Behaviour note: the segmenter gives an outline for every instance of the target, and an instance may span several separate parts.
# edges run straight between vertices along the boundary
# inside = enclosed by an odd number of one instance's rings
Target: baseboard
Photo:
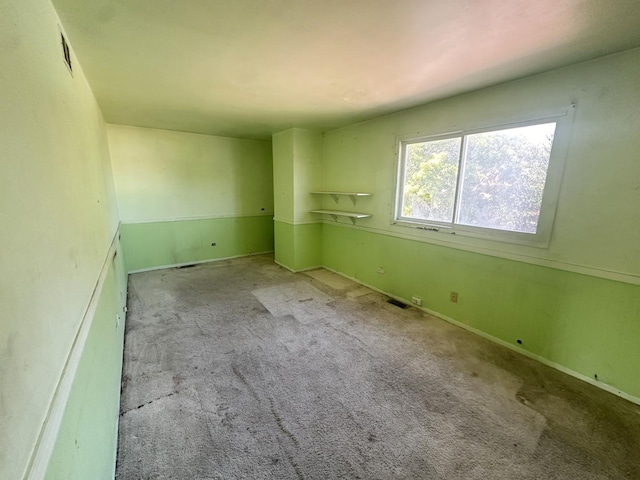
[[[293,273],[300,273],[313,270],[320,268],[324,268],[322,267],[324,266],[320,265],[310,267],[306,267],[303,269],[295,270],[284,264],[274,259],[274,263],[284,268]]]
[[[111,478],[116,479],[117,462],[119,442],[119,433],[120,411],[121,386],[115,393],[117,396],[115,416],[116,417],[115,426],[115,430],[113,438],[114,440],[114,446],[113,451],[114,455],[112,464],[113,468]],[[127,314],[128,286],[129,278],[128,273],[124,275],[124,308],[125,314],[122,321],[123,337],[126,330]],[[123,349],[121,353],[119,369],[121,376],[122,375],[124,360],[124,337],[123,339]],[[126,270],[125,262],[123,262],[123,266]]]
[[[239,258],[260,255],[266,254],[275,252],[273,250],[267,250],[269,251],[255,252],[251,253],[225,257],[195,261],[164,265],[145,268],[128,271],[128,274],[134,274],[165,269],[181,267],[195,265]]]
[[[40,480],[44,479],[52,455],[75,378],[86,342],[94,320],[100,297],[110,266],[111,261],[115,255],[119,236],[119,228],[115,233],[104,261],[97,281],[81,320],[61,376],[57,385],[40,432],[32,453],[23,478],[27,480]]]
[[[592,385],[622,398],[635,404],[640,405],[640,398],[629,394],[610,385],[596,380],[536,354],[519,347],[459,321],[428,308],[412,304],[411,300],[391,294],[358,279],[350,276],[326,266],[321,267],[366,287],[377,292],[403,302],[443,320],[480,336],[493,342],[541,363]]]
[[[112,474],[111,478],[115,479],[117,470],[117,463],[119,440],[119,431],[120,411],[119,409],[120,405],[120,400],[121,392],[119,391],[117,392],[118,398],[118,403],[117,401],[118,409],[116,415],[117,417],[115,426],[114,439],[114,456],[112,464],[113,468],[112,470]],[[121,370],[122,372],[122,365]]]

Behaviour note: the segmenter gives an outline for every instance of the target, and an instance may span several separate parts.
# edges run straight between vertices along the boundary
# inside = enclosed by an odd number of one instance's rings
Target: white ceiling
[[[616,52],[640,46],[640,0],[90,0],[53,0],[73,48],[81,63],[108,122],[228,136],[263,137],[292,126],[326,130],[442,98]]]

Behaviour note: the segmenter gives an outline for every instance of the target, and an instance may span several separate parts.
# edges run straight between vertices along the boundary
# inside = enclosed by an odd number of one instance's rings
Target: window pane
[[[556,123],[544,124],[469,135],[467,136],[466,157],[457,223],[474,226],[535,234],[536,232]]]
[[[453,218],[456,184],[457,178],[461,137],[434,141],[407,144],[405,152],[405,171],[402,216],[435,221],[452,222]]]

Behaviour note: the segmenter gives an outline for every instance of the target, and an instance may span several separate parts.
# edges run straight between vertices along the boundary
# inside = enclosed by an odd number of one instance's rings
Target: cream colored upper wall
[[[322,197],[308,192],[321,190],[322,135],[320,132],[301,129],[293,129],[294,170],[293,174],[294,188],[294,222],[301,222],[318,221],[321,217],[317,214],[310,214],[309,210],[321,208]]]
[[[311,214],[309,210],[318,209],[321,205],[322,197],[309,193],[320,190],[321,185],[322,153],[322,132],[293,128],[273,135],[274,194],[275,208],[275,219],[289,223],[308,222],[316,222],[321,218],[316,214]]]
[[[640,275],[640,134],[640,48],[626,52],[445,100],[327,133],[324,141],[323,189],[372,191],[375,195],[357,208],[374,214],[371,219],[358,221],[364,227],[452,245],[464,243],[479,251],[550,264],[570,269],[587,267],[595,273],[617,278],[613,271],[636,277]],[[532,116],[549,109],[565,106],[573,102],[577,104],[551,243],[548,250],[477,239],[471,240],[391,226],[396,172],[396,137],[408,134],[430,133],[504,119]]]
[[[294,150],[293,142],[294,140],[293,129],[290,129],[274,134],[272,138],[273,146],[273,168],[274,190],[274,215],[276,219],[292,222],[294,217],[294,193],[293,184],[294,172],[293,168]]]
[[[116,125],[108,125],[108,135],[121,220],[128,223],[223,216],[260,215],[273,214],[273,195],[271,145],[270,141],[240,139]]]
[[[22,477],[81,321],[117,227],[118,218],[110,169],[104,120],[76,58],[72,53],[73,77],[63,62],[57,15],[48,0],[23,0],[0,3],[0,185],[0,236],[3,247],[0,263],[0,398],[0,479],[17,479]]]

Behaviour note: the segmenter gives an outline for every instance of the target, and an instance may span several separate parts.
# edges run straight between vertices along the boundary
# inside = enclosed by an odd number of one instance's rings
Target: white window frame
[[[473,238],[477,238],[544,248],[549,246],[558,202],[573,120],[574,104],[555,111],[532,118],[472,127],[443,133],[408,135],[401,136],[396,139],[396,150],[397,172],[392,225],[422,230],[426,236],[447,234]],[[537,227],[536,234],[464,225],[454,223],[461,196],[461,183],[464,173],[464,165],[460,157],[456,187],[453,222],[444,222],[418,219],[402,216],[402,209],[404,193],[405,161],[406,146],[410,144],[454,138],[463,138],[468,135],[542,124],[557,123],[551,150]],[[466,142],[462,141],[462,149]]]

